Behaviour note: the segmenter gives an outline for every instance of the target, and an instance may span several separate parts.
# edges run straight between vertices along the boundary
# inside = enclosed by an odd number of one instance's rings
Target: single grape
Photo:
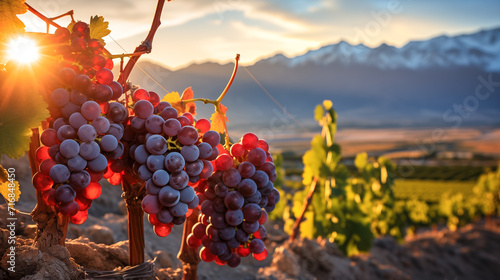
[[[78,112],[74,112],[69,118],[69,123],[73,128],[78,129],[83,125],[88,123],[88,121]]]
[[[162,170],[163,171],[164,164],[165,158],[163,155],[151,155],[147,158],[146,165],[150,171],[154,172]],[[166,181],[165,186],[168,182],[168,177]]]
[[[152,195],[158,195],[162,187],[155,185],[151,178],[146,183],[145,185],[146,193]]]
[[[150,153],[154,155],[161,155],[165,153],[167,151],[168,147],[166,139],[163,136],[159,135],[153,135],[147,139],[146,143],[146,147],[149,152]],[[165,163],[167,163],[167,159],[169,155],[173,154],[174,153],[170,153],[165,159]],[[170,170],[168,171],[175,172],[171,170]]]
[[[150,155],[150,154],[147,150],[145,145],[140,145],[135,149],[134,154],[134,158],[138,163],[142,164],[146,164],[147,160]]]
[[[126,120],[128,116],[128,112],[126,108],[120,103],[116,102],[111,102],[110,101],[109,106],[107,113],[107,118],[112,121],[115,122],[121,122]]]
[[[145,100],[149,100],[150,95],[149,92],[143,89],[138,89],[134,91],[132,95],[133,101]]]
[[[203,142],[199,144],[198,143],[199,157],[201,159],[205,159],[211,156],[213,148],[212,147],[210,144]]]
[[[82,109],[81,108],[80,106],[73,103],[73,102],[69,102],[61,108],[61,113],[63,117],[68,118],[73,114],[73,113],[78,112]]]
[[[204,133],[210,130],[211,126],[210,122],[206,119],[200,119],[196,121],[195,127],[200,130],[201,133]]]
[[[175,205],[179,202],[180,198],[180,192],[177,190],[167,185],[161,189],[158,195],[159,202],[163,205],[167,207],[171,207]]]
[[[90,170],[95,172],[99,172],[105,170],[107,166],[107,160],[105,156],[101,154],[99,154],[96,158],[87,162],[87,165]]]
[[[49,176],[40,172],[38,172],[33,176],[32,181],[35,188],[36,189],[40,191],[46,191],[52,188],[54,182],[53,181]]]
[[[114,76],[111,70],[104,68],[97,71],[97,73],[95,75],[96,79],[99,84],[105,85],[109,85],[113,80]]]
[[[166,106],[161,112],[160,115],[164,120],[175,119],[178,117],[178,113],[176,109],[170,106]],[[177,120],[179,123],[180,126],[180,122]]]
[[[235,168],[231,168],[224,172],[223,177],[223,181],[226,186],[231,187],[235,187],[240,183],[242,178],[241,177],[240,173]]]
[[[204,134],[202,138],[203,140],[203,142],[205,142],[209,144],[214,148],[220,143],[220,135],[216,131],[210,130],[205,133]]]
[[[81,105],[81,114],[89,121],[93,121],[98,117],[100,116],[101,112],[101,108],[97,102],[93,101],[88,101]]]
[[[181,150],[181,154],[184,158],[186,162],[193,162],[197,160],[200,154],[200,152],[197,146],[193,145],[189,145],[187,146],[183,146]]]
[[[227,247],[226,243],[222,242],[214,242],[210,243],[209,247],[208,247],[211,252],[215,255],[221,255],[225,253],[228,250]]]
[[[123,93],[123,88],[118,82],[114,81],[112,81],[109,85],[111,88],[113,92],[112,98],[110,99],[114,100],[117,100]]]
[[[108,119],[104,117],[101,116],[97,118],[92,122],[92,125],[95,129],[98,134],[102,135],[106,133],[109,129],[110,127],[110,123]]]
[[[86,94],[76,89],[73,89],[70,94],[70,98],[71,102],[77,105],[81,105],[80,106],[88,100],[88,98]]]
[[[56,88],[50,95],[50,99],[53,104],[59,107],[62,107],[68,103],[70,99],[69,93],[66,89],[60,88]]]
[[[177,204],[170,208],[170,214],[171,212],[172,216],[177,217],[185,216],[188,210],[188,208],[187,204],[182,202],[178,202]]]
[[[250,242],[249,246],[250,252],[251,252],[255,254],[259,254],[263,252],[265,248],[265,245],[263,241],[259,239],[254,239]]]
[[[237,188],[240,193],[245,197],[250,197],[256,193],[257,191],[257,186],[255,182],[251,179],[244,179],[238,184]]]
[[[251,133],[246,133],[246,134],[242,136],[241,141],[240,141],[243,146],[246,150],[250,150],[254,149],[258,147],[258,138],[255,134]]]
[[[100,142],[100,146],[102,151],[109,152],[115,150],[118,146],[118,141],[115,136],[111,135],[105,135],[101,138]]]
[[[242,162],[238,167],[238,170],[243,178],[250,178],[255,174],[256,170],[255,166],[251,163],[247,161],[244,161],[246,162]]]
[[[224,171],[225,171],[233,167],[233,159],[230,155],[226,154],[221,154],[223,155],[219,155],[215,161],[215,163],[217,170]]]
[[[197,161],[187,163],[185,166],[185,170],[188,175],[191,176],[196,176],[200,175],[203,170],[204,165],[202,161],[203,160],[195,160]]]
[[[96,142],[92,141],[87,141],[89,142],[82,142],[80,145],[80,149],[79,153],[82,158],[86,160],[92,160],[96,158],[100,153],[100,148],[98,144]]]
[[[152,91],[150,91],[149,94],[149,100],[153,106],[153,107],[157,107],[157,106],[160,102],[160,98],[158,94]]]
[[[60,212],[62,214],[69,217],[76,215],[78,213],[79,209],[78,203],[75,202],[75,201],[71,201],[67,203],[63,203],[58,206],[58,209]]]
[[[230,152],[233,157],[239,157],[244,155],[245,153],[245,149],[242,144],[238,143],[235,143],[235,144],[231,146]]]
[[[201,205],[200,209],[202,213],[209,216],[213,215],[213,213],[215,213],[213,202],[209,200],[205,200]]]
[[[146,181],[150,179],[152,177],[153,173],[148,169],[146,165],[141,165],[138,170],[137,173],[137,174],[141,180]]]
[[[179,131],[177,136],[178,140],[181,144],[186,146],[195,144],[198,139],[199,136],[197,130],[192,126],[183,126]]]
[[[238,209],[236,210],[231,210],[227,211],[225,215],[225,219],[228,224],[232,226],[236,226],[242,223],[244,219],[244,215],[242,211],[243,210]]]
[[[186,204],[194,200],[196,195],[194,189],[190,187],[187,187],[180,191],[180,201]]]
[[[63,118],[59,118],[55,120],[52,127],[54,129],[57,131],[61,127],[64,125],[68,125],[69,123],[69,121],[67,119]],[[45,131],[48,129],[44,130]],[[42,133],[43,135],[43,132]]]
[[[253,176],[250,178],[256,183],[258,188],[261,188],[266,186],[269,182],[269,177],[266,172],[265,172],[261,170],[257,170]]]
[[[152,104],[149,101],[145,100],[140,100],[135,103],[133,110],[136,116],[143,119],[146,119],[153,114],[154,110],[154,108]]]
[[[59,151],[61,154],[62,155],[67,158],[72,158],[78,155],[80,147],[78,143],[74,140],[70,139],[67,139],[62,142],[59,147]]]
[[[50,178],[55,182],[53,183],[62,183],[66,181],[70,178],[70,172],[68,168],[64,165],[60,164],[56,164],[50,169],[49,174]]]
[[[243,206],[244,202],[244,197],[237,191],[231,191],[225,196],[224,201],[225,205],[228,209],[233,210],[237,210],[241,208]]]
[[[64,203],[68,203],[74,200],[76,196],[76,193],[74,189],[69,185],[65,185],[62,185],[57,188],[55,194],[55,199],[59,202]]]
[[[120,125],[116,124],[110,124],[110,128],[109,129],[106,133],[107,134],[113,135],[118,140],[122,139],[122,138],[124,134],[124,130]]]
[[[87,161],[80,156],[81,155],[76,155],[75,157],[71,158],[67,161],[67,164],[68,168],[72,171],[81,171],[85,169],[87,165]]]
[[[84,74],[76,74],[74,78],[72,84],[74,89],[84,92],[85,92],[92,83],[91,79],[86,75]]]
[[[170,176],[169,185],[173,188],[179,190],[180,190],[184,189],[187,185],[189,181],[189,177],[186,172],[182,171],[178,172],[176,172],[171,174]]]
[[[185,166],[185,162],[184,158],[180,153],[176,152],[170,152],[165,158],[165,166],[168,171],[173,172],[178,172],[182,170]]]
[[[261,209],[257,204],[251,203],[246,205],[242,208],[242,210],[245,221],[251,223],[255,222],[259,220],[262,214],[262,210]]]
[[[187,126],[191,126],[192,123],[188,117],[184,116],[181,116],[177,117],[177,119],[180,123],[181,125],[181,127]]]
[[[80,139],[81,140],[85,142],[88,141],[92,141],[96,139],[97,133],[95,129],[92,125],[87,124],[83,124],[78,130],[78,136]],[[64,125],[61,129],[65,127]]]
[[[81,189],[85,188],[90,184],[91,180],[90,174],[86,171],[83,170],[78,172],[73,172],[70,176],[70,177],[69,181],[71,186],[75,189]]]
[[[157,186],[166,186],[168,183],[170,178],[168,173],[164,170],[158,170],[153,173],[152,180]]]
[[[57,132],[57,139],[62,142],[63,141],[66,139],[72,139],[76,138],[77,134],[76,130],[70,125],[62,125]]]
[[[249,151],[247,160],[251,163],[256,166],[260,166],[264,164],[266,162],[267,156],[265,151],[260,148],[255,148]]]
[[[259,225],[258,221],[250,223],[251,222],[244,221],[242,224],[242,229],[246,232],[250,234],[251,234],[257,231],[260,225]]]
[[[156,214],[162,209],[162,205],[158,199],[158,196],[152,195],[146,195],[141,202],[142,208],[144,211],[145,212],[149,214]]]
[[[164,119],[157,115],[151,115],[151,116],[147,118],[145,122],[145,126],[146,130],[150,133],[158,134],[162,132],[163,131]]]
[[[156,215],[157,220],[161,223],[168,224],[172,222],[174,217],[172,215],[168,209],[163,208],[163,209],[159,211]]]

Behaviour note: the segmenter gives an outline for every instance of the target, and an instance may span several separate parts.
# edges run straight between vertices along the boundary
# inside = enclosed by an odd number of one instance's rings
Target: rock
[[[112,270],[118,267],[123,267],[128,265],[128,241],[119,242],[110,246],[107,246],[103,244],[97,244],[85,238],[79,238],[77,239],[66,242],[66,246],[71,256],[75,261],[77,263],[88,269],[104,271]]]
[[[113,232],[107,227],[99,225],[93,225],[85,230],[84,234],[88,237],[90,241],[103,244],[110,245],[114,243],[115,243]]]
[[[35,238],[37,229],[37,226],[34,224],[28,224],[24,229],[23,235],[29,238]]]
[[[31,274],[36,270],[37,264],[42,258],[42,253],[36,248],[28,246],[15,246],[14,256],[8,256],[12,251],[8,250],[3,254],[1,265],[2,269],[7,270],[9,275],[10,277],[15,278],[19,278],[23,275],[27,275]],[[14,262],[14,272],[8,270],[11,265],[6,262],[10,260]]]
[[[119,209],[121,213],[121,214],[126,215],[127,215],[127,210],[125,201],[121,200],[123,201],[120,201],[118,204]]]
[[[155,263],[157,267],[162,268],[166,268],[173,267],[172,256],[168,253],[164,251],[158,250],[155,254],[156,259]]]
[[[74,239],[78,238],[83,235],[83,230],[80,228],[76,226],[70,225],[68,228],[67,235],[67,239]]]
[[[288,274],[290,276],[295,277],[299,275],[300,271],[300,266],[298,261],[294,254],[290,250],[283,246],[279,246],[281,247],[276,248],[271,266],[284,273]]]

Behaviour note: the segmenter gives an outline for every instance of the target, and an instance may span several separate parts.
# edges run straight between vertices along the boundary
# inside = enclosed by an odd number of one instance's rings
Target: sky
[[[162,24],[154,39],[152,53],[140,58],[154,61],[174,70],[195,63],[210,61],[224,63],[232,61],[237,53],[241,53],[241,63],[248,65],[260,59],[280,53],[290,56],[300,55],[309,50],[344,40],[352,44],[364,44],[373,48],[383,43],[400,47],[412,40],[423,40],[440,35],[457,35],[500,26],[500,0],[478,0],[474,1],[456,0],[255,0],[174,0],[165,4],[161,20]],[[89,21],[91,15],[101,15],[110,23],[111,35],[103,39],[107,42],[106,48],[115,54],[130,52],[144,40],[150,28],[157,1],[149,0],[138,1],[130,0],[46,0],[42,1],[28,1],[32,6],[48,17],[53,17],[74,9],[75,20]],[[46,26],[28,14],[20,16],[29,31],[44,31]],[[69,24],[69,17],[55,21],[63,25]]]

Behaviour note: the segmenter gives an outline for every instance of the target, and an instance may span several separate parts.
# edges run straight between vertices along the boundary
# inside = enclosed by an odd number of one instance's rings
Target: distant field
[[[475,181],[449,181],[427,180],[405,179],[397,179],[395,182],[394,191],[397,199],[410,199],[415,197],[421,200],[432,202],[437,202],[440,198],[442,194],[446,192],[463,193],[465,196],[472,195],[472,189],[475,185]]]

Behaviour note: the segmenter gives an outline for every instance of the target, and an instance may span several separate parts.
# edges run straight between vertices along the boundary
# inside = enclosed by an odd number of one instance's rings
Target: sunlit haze
[[[153,51],[147,58],[174,69],[196,62],[210,61],[223,62],[233,61],[235,53],[240,53],[242,63],[249,64],[261,58],[280,53],[291,56],[304,53],[305,51],[344,40],[352,44],[362,43],[372,47],[385,43],[397,46],[401,46],[412,40],[423,40],[442,34],[453,35],[477,31],[484,28],[500,26],[500,2],[496,0],[466,1],[447,0],[441,1],[432,1],[388,0],[384,1],[362,0],[357,1],[339,0],[278,0],[274,1],[254,0],[176,0],[165,4],[161,26],[154,40]],[[111,37],[105,38],[109,50],[113,53],[131,52],[145,38],[150,26],[156,5],[156,1],[100,0],[79,1],[59,0],[50,0],[30,3],[49,18],[74,9],[76,19],[86,21],[97,12],[110,22]],[[27,30],[32,31],[45,27],[34,19],[29,13],[21,17],[27,26]],[[69,23],[69,17],[57,21],[63,25]]]
[[[31,63],[35,61],[39,58],[39,52],[38,48],[36,44],[33,40],[22,37],[18,37],[20,38],[16,38],[9,42],[8,47],[7,54],[8,58],[22,63]]]

